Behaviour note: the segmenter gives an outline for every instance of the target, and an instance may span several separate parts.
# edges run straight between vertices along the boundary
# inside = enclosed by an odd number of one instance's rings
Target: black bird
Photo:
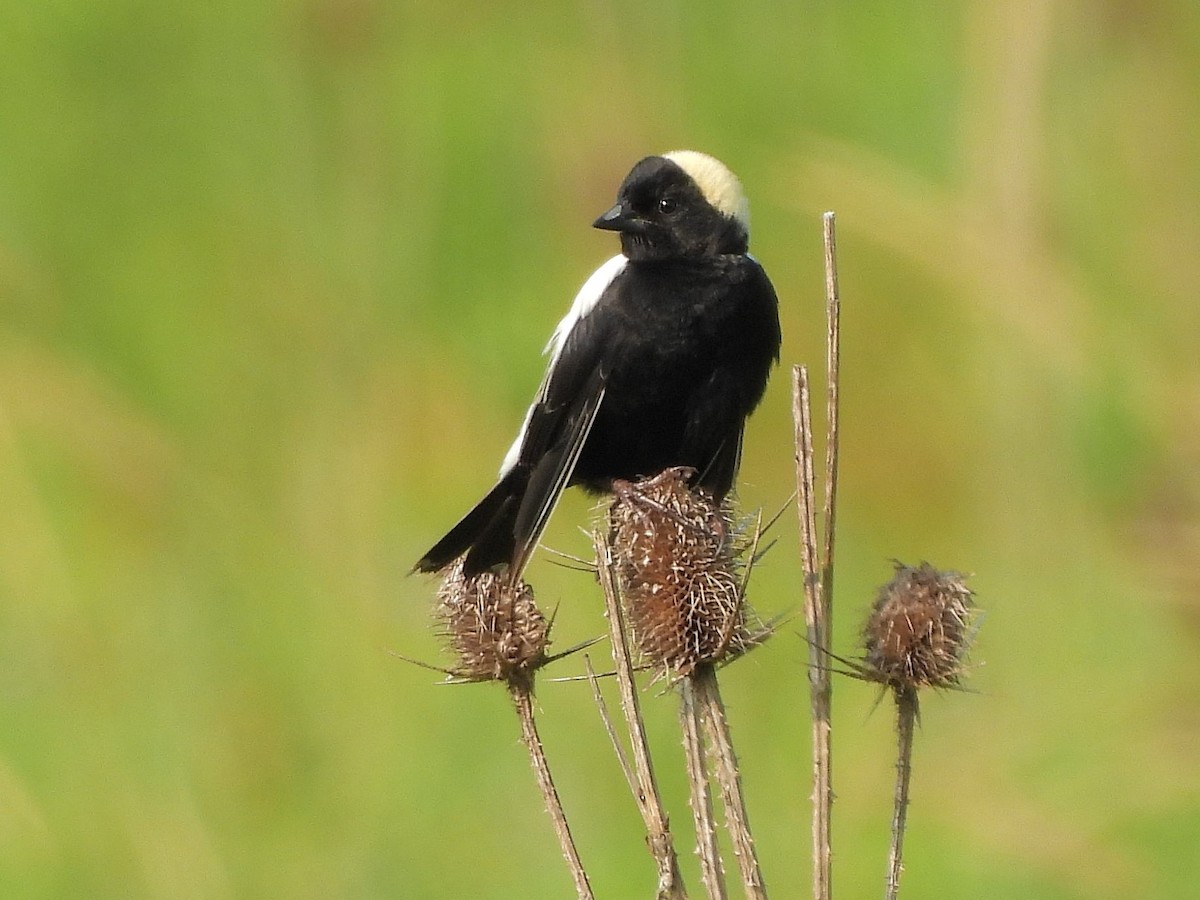
[[[420,559],[414,570],[439,571],[466,552],[464,571],[468,576],[507,565],[510,579],[519,577],[563,489],[576,483],[593,492],[612,491],[614,480],[633,480],[678,465],[696,470],[694,482],[722,498],[732,488],[739,465],[744,423],[761,398],[781,343],[776,294],[764,270],[748,252],[748,205],[737,177],[717,159],[693,150],[642,158],[621,184],[616,205],[597,219],[593,227],[619,232],[623,252],[607,261],[586,281],[548,343],[549,367],[517,437],[502,464],[498,482],[476,506]]]

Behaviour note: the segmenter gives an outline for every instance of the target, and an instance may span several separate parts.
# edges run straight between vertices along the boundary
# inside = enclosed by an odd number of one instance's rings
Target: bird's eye
[[[671,215],[677,211],[677,202],[674,197],[664,196],[658,202],[658,210],[660,214],[667,215]]]

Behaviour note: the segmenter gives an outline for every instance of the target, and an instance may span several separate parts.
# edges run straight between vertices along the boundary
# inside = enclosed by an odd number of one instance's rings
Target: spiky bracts
[[[613,559],[633,641],[644,661],[664,675],[688,675],[701,663],[715,663],[745,651],[763,639],[765,630],[744,602],[743,587],[747,562],[745,558],[751,542],[742,523],[735,522],[729,502],[718,502],[708,491],[689,487],[690,469],[671,468],[654,477],[618,487],[608,513]]]
[[[897,562],[893,579],[880,589],[863,631],[864,661],[863,669],[865,677],[896,689],[940,688],[957,686],[964,670],[964,664],[974,632],[975,610],[972,591],[965,585],[965,575],[951,571],[939,571],[925,561],[914,568]]]
[[[469,577],[463,575],[463,564],[461,558],[445,575],[437,593],[435,616],[440,632],[457,658],[457,664],[452,671],[456,677],[466,681],[528,682],[537,668],[546,661],[545,649],[548,643],[549,624],[536,605],[532,588],[523,581],[514,586],[505,577],[489,572]]]

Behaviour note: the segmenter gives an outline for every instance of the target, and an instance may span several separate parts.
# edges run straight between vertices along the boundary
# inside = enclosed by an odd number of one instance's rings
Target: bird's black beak
[[[642,231],[641,222],[637,217],[631,214],[620,203],[618,203],[594,221],[593,227],[597,229],[622,232]]]

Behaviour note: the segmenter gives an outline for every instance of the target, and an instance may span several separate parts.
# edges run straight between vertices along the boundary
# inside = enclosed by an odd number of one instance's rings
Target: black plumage
[[[619,232],[623,253],[603,264],[584,286],[550,341],[551,362],[521,431],[504,462],[498,482],[478,504],[416,563],[417,571],[438,571],[465,553],[467,575],[507,564],[511,577],[519,576],[563,489],[575,483],[597,493],[610,490],[615,479],[633,480],[677,465],[696,469],[696,482],[721,498],[732,489],[738,469],[744,423],[761,398],[781,343],[775,291],[761,266],[748,253],[748,212],[739,182],[723,164],[705,154],[683,151],[641,160],[620,185],[617,204],[595,222],[595,227]]]

